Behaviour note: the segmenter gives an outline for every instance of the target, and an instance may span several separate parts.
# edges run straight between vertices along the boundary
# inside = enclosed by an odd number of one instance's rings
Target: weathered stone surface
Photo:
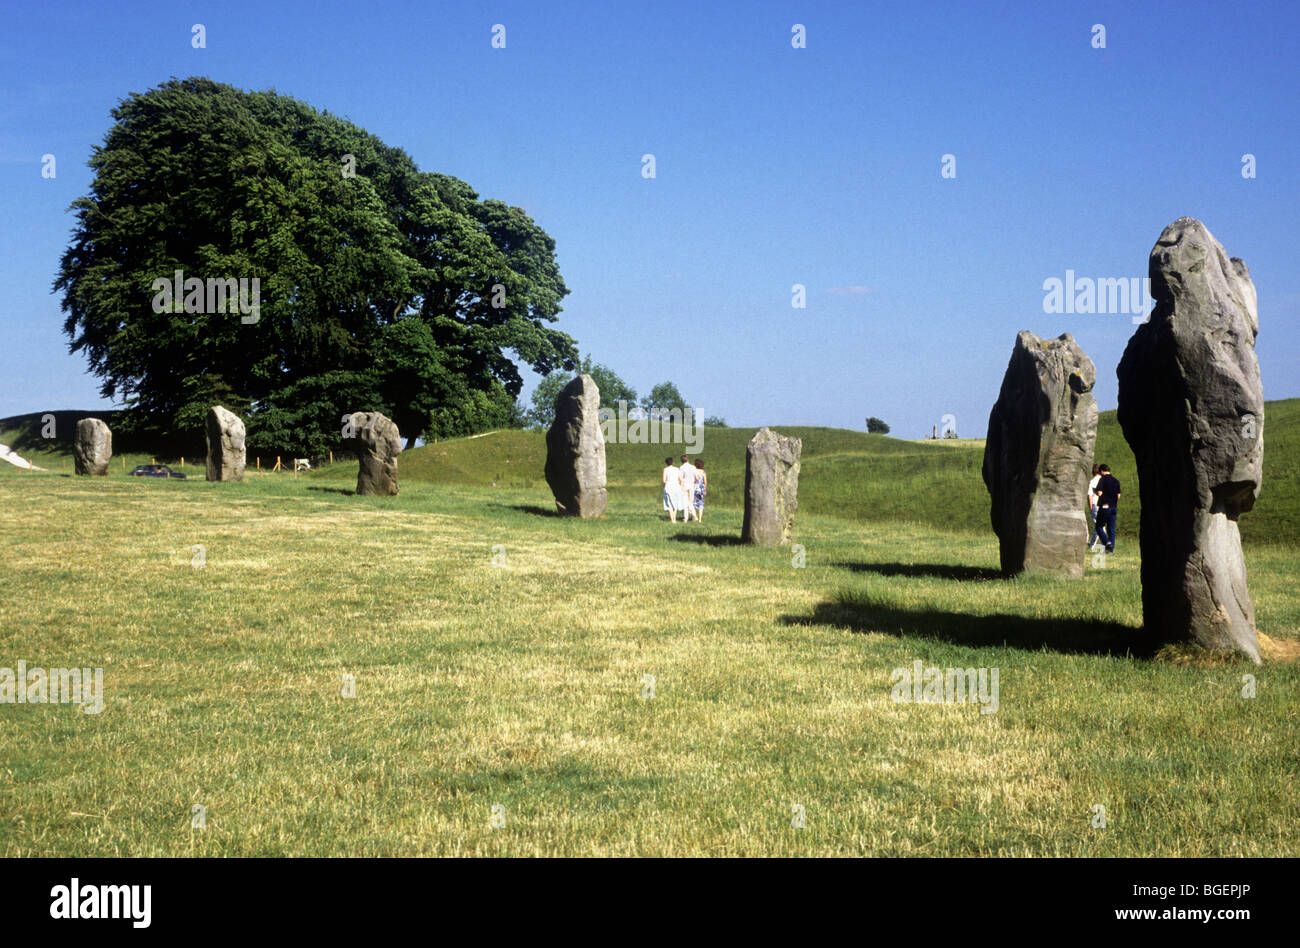
[[[997,400],[990,415],[982,473],[991,497],[991,522],[1000,543],[1001,568],[1005,574],[1044,573],[1071,578],[1083,577],[1089,531],[1086,509],[1098,416],[1094,395],[1095,367],[1069,333],[1048,341],[1027,330],[1019,332]]]
[[[358,454],[359,468],[356,493],[362,495],[395,496],[399,493],[397,456],[402,452],[402,439],[398,428],[394,422],[379,412],[354,412],[351,417],[353,436],[344,440]]]
[[[74,446],[75,474],[83,475],[106,476],[112,455],[112,442],[111,431],[105,422],[97,418],[83,418],[77,422]]]
[[[1255,344],[1258,328],[1256,291],[1245,262],[1228,254],[1200,221],[1185,216],[1164,229],[1150,255],[1149,270],[1155,307],[1148,321],[1134,332],[1118,368],[1118,418],[1137,461],[1141,502],[1140,540],[1144,627],[1152,645],[1188,641],[1210,649],[1237,650],[1260,662],[1253,604],[1248,593],[1237,518],[1252,508],[1262,480],[1264,404]]]
[[[554,495],[558,511],[563,515],[591,518],[602,516],[607,504],[605,443],[598,417],[600,398],[598,387],[589,375],[584,374],[568,383],[557,398],[555,419],[547,434],[547,456],[545,468],[545,478]]]
[[[218,405],[210,408],[205,421],[207,450],[206,465],[206,480],[211,481],[238,481],[243,479],[246,459],[245,440],[245,425],[237,415]]]
[[[764,546],[776,546],[790,542],[797,505],[798,478],[800,469],[801,439],[782,436],[765,427],[757,432],[748,444],[746,462],[745,503],[742,537],[743,542]]]

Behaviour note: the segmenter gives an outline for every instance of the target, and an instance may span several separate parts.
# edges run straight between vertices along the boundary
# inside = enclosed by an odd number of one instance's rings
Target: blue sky
[[[176,76],[202,75],[246,89],[272,88],[348,118],[410,154],[422,168],[460,176],[483,195],[524,207],[556,240],[560,268],[571,291],[557,325],[642,392],[668,378],[701,410],[740,425],[822,424],[858,428],[869,414],[916,438],[951,413],[961,434],[982,437],[1017,331],[1072,332],[1097,365],[1100,407],[1115,407],[1115,368],[1134,326],[1128,314],[1044,314],[1044,279],[1143,277],[1155,237],[1178,216],[1200,217],[1231,254],[1247,261],[1260,296],[1259,355],[1266,399],[1300,396],[1300,276],[1293,235],[1300,209],[1300,3],[746,3],[710,10],[697,3],[83,3],[8,7],[0,47],[0,265],[6,295],[0,311],[0,414],[106,406],[81,357],[69,355],[52,279],[73,225],[67,206],[89,188],[86,160],[107,131],[116,101]],[[207,49],[191,48],[194,23],[206,26]],[[792,25],[805,25],[807,48],[791,48]],[[806,309],[791,307],[793,284],[807,287]],[[1257,178],[1242,178],[1242,154],[1255,155]],[[491,48],[492,26],[506,26],[506,49]],[[42,155],[56,155],[57,177],[42,178]],[[942,155],[955,155],[956,178],[941,178]],[[654,154],[657,177],[643,179],[641,156]],[[1093,24],[1106,26],[1105,49],[1093,48]]]

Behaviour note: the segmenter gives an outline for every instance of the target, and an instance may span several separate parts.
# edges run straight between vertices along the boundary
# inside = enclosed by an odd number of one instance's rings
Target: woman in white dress
[[[672,457],[667,457],[662,475],[662,480],[664,485],[663,498],[664,509],[669,512],[671,522],[676,523],[678,511],[685,511],[687,501],[681,486],[680,473],[679,469],[674,465]]]
[[[684,453],[681,457],[681,465],[679,469],[680,480],[685,503],[683,515],[683,522],[689,522],[695,512],[693,502],[696,487],[697,469],[691,464],[688,456]]]

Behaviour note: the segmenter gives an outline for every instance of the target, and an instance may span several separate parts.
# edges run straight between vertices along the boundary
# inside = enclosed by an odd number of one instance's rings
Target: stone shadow
[[[734,546],[743,545],[744,541],[740,537],[728,534],[677,533],[668,538],[675,542],[686,542],[717,547],[724,546]]]
[[[514,510],[537,516],[548,517],[561,517],[560,512],[555,507],[549,508],[536,505],[509,505],[508,509]]]
[[[310,491],[333,493],[349,496],[355,496],[355,490],[340,488],[328,487],[310,486],[306,489]]]
[[[906,609],[890,605],[865,602],[830,601],[818,604],[809,616],[782,615],[777,620],[786,625],[823,625],[846,626],[856,633],[874,633],[930,639],[971,647],[1006,647],[1035,651],[1125,657],[1150,657],[1156,651],[1145,643],[1142,629],[1102,619],[1042,618],[1006,614],[976,615],[933,609]]]
[[[841,561],[830,564],[831,566],[858,572],[869,572],[884,576],[929,577],[962,581],[988,581],[1006,578],[999,568],[949,564],[917,563],[870,563]]]

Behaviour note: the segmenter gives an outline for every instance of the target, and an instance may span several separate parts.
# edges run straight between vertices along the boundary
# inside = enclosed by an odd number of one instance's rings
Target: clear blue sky
[[[553,236],[570,295],[557,325],[642,392],[668,378],[702,411],[741,425],[821,424],[860,428],[866,415],[883,417],[900,437],[918,437],[951,413],[961,434],[981,437],[1017,332],[1073,333],[1097,365],[1100,407],[1115,407],[1115,367],[1134,328],[1128,315],[1045,315],[1042,282],[1052,276],[1143,277],[1155,237],[1182,215],[1201,218],[1230,253],[1247,261],[1260,295],[1259,353],[1266,399],[1300,396],[1300,280],[1295,235],[1300,209],[1300,3],[732,3],[493,3],[313,3],[9,3],[0,40],[0,275],[0,414],[106,406],[81,357],[69,356],[52,280],[73,222],[65,208],[89,187],[86,159],[108,129],[116,101],[176,76],[202,75],[246,89],[272,88],[346,117],[409,153],[422,168],[460,176],[482,194],[522,206]],[[57,178],[41,178],[41,155],[56,155]],[[191,48],[192,24],[206,26],[207,49]],[[642,154],[656,155],[657,179],[641,177]],[[791,308],[791,286],[807,286],[807,308]],[[940,177],[941,155],[955,155],[957,178]],[[1242,178],[1242,154],[1256,155],[1257,179]],[[807,49],[791,48],[794,23],[806,26]],[[506,25],[506,49],[491,48],[493,24]],[[1092,48],[1094,23],[1106,26],[1106,49]]]

